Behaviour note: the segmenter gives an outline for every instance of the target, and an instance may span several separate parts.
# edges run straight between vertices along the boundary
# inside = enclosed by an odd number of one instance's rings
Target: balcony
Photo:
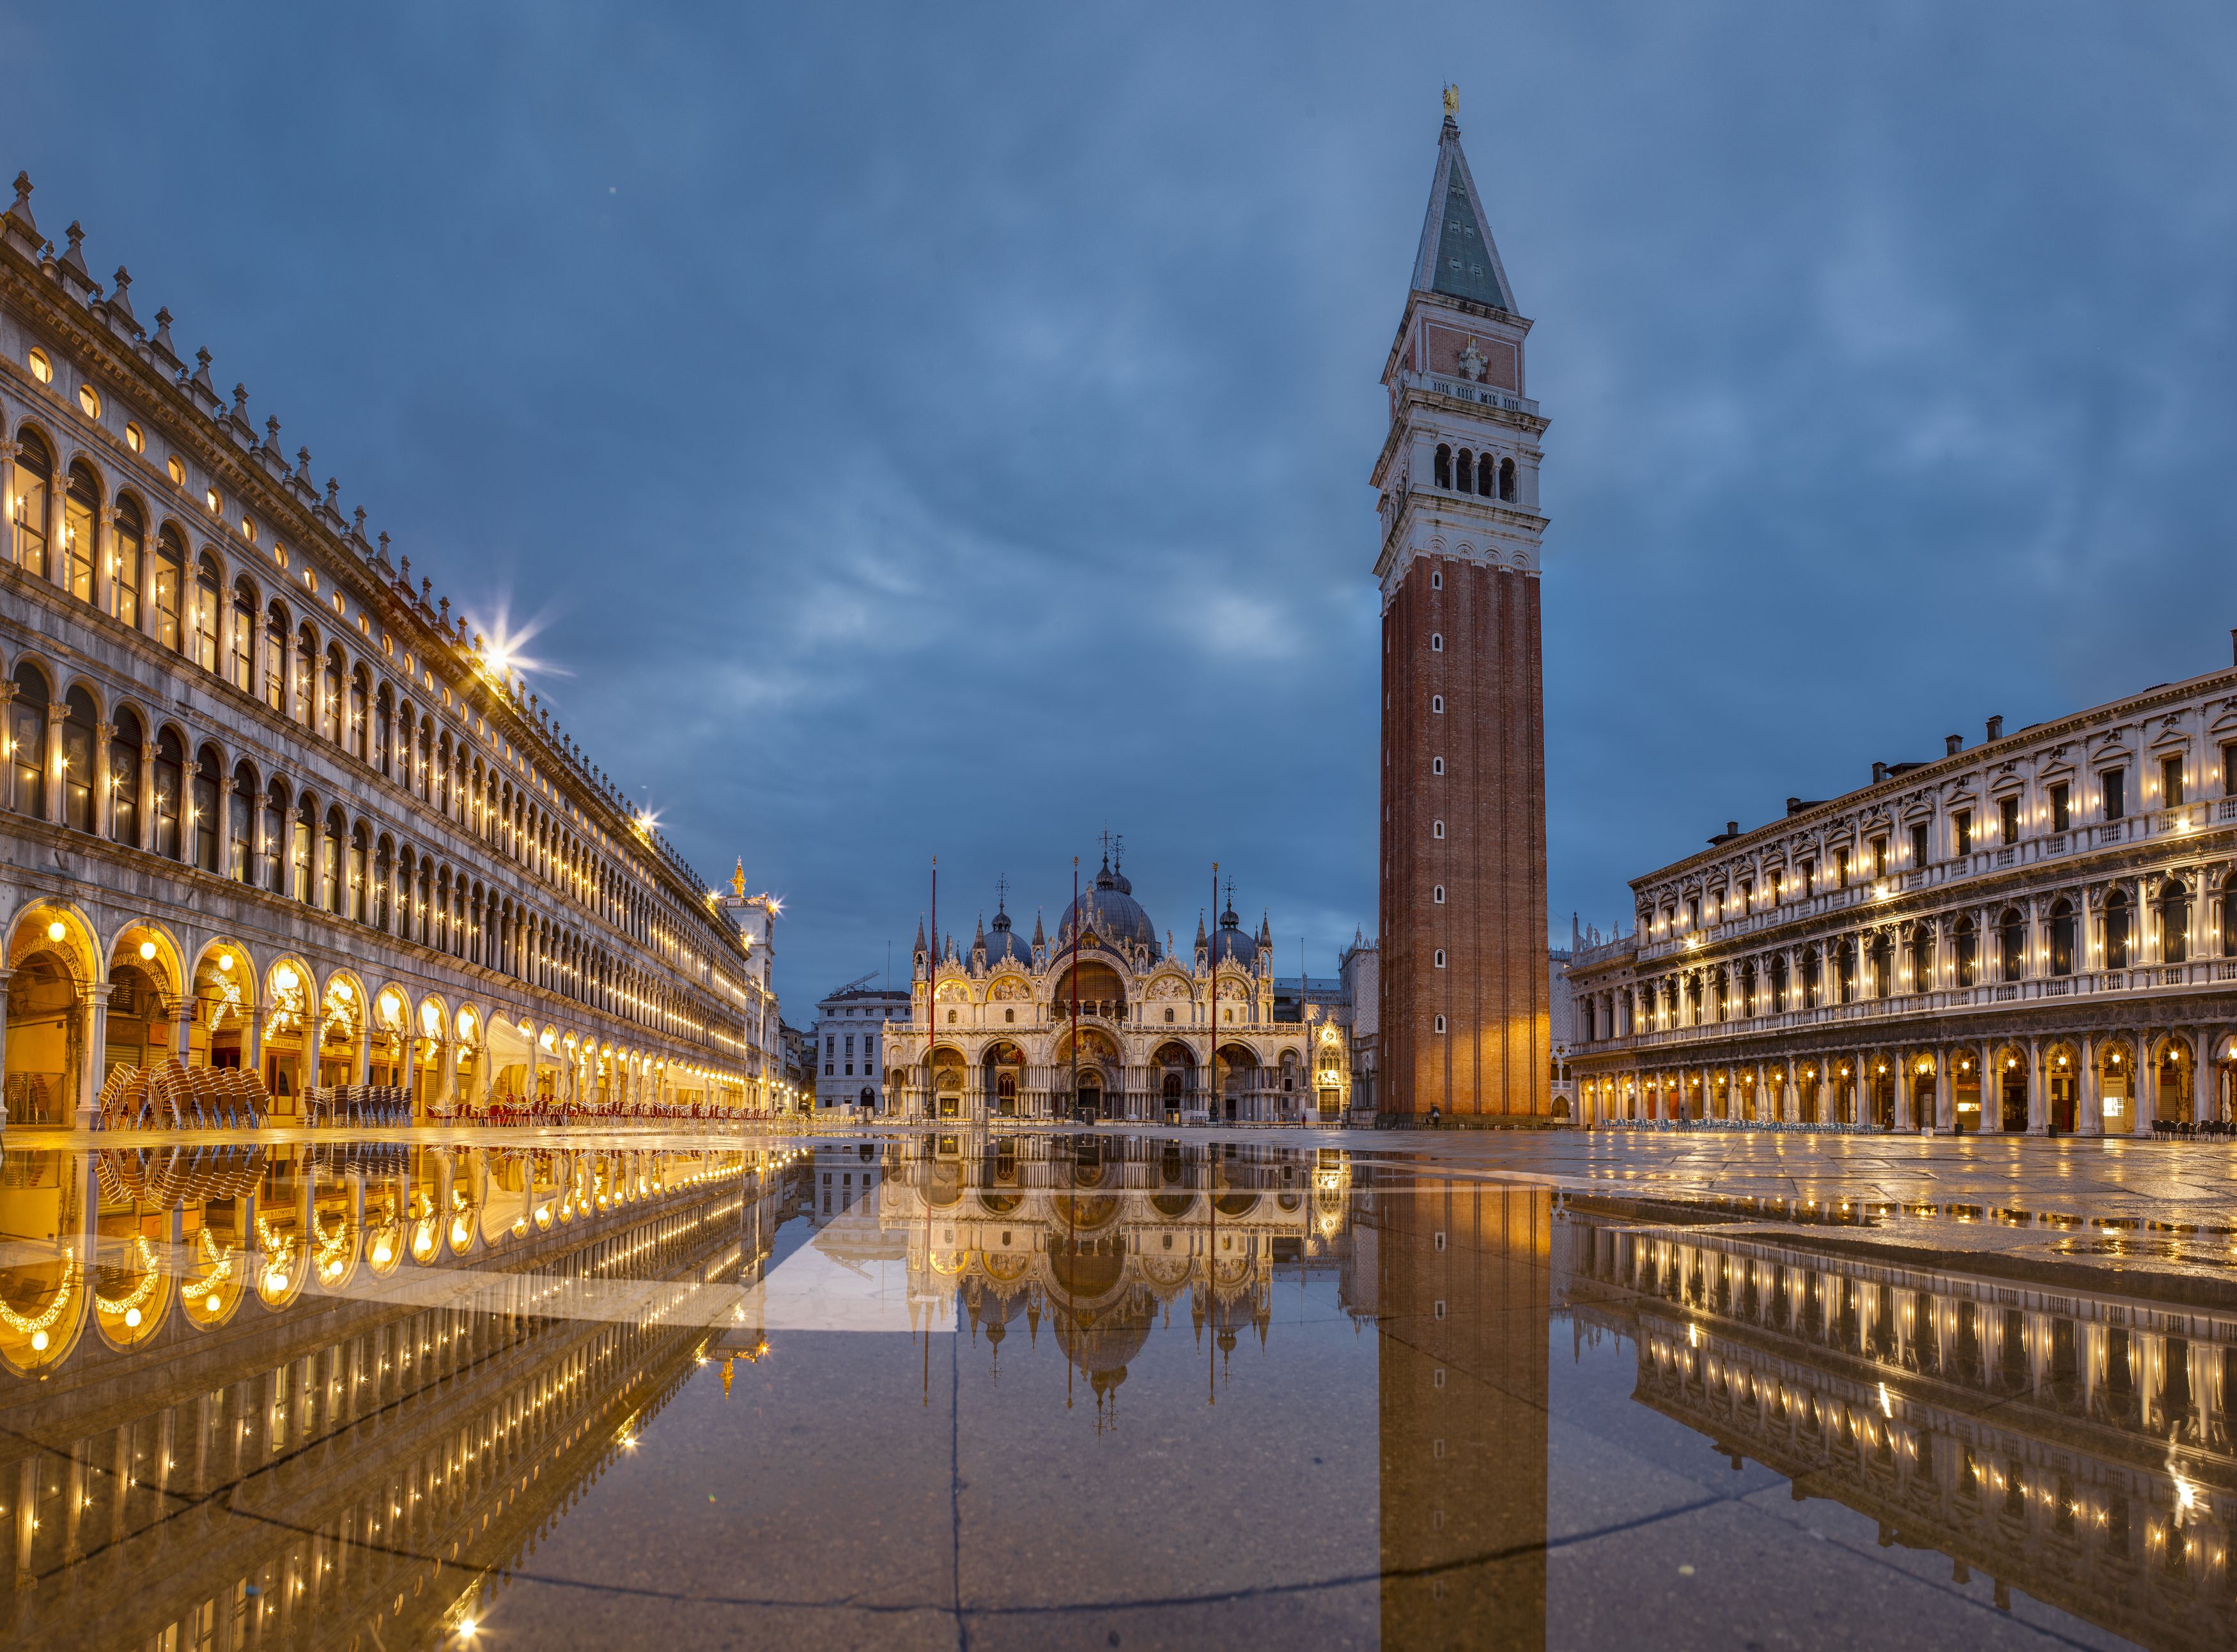
[[[1779,905],[1706,926],[1693,934],[1648,941],[1639,945],[1638,961],[1648,963],[1699,947],[1717,944],[1892,898],[2128,845],[2153,843],[2237,826],[2237,796],[2207,800],[2021,841],[2007,848],[1984,848],[1924,868],[1782,902]]]
[[[1863,999],[1845,1004],[1666,1028],[1574,1047],[1572,1059],[1584,1059],[1612,1050],[1668,1049],[1788,1031],[1864,1026],[1998,1007],[2017,1008],[2062,998],[2147,1000],[2176,991],[2200,990],[2237,984],[2237,958],[2214,958],[2173,964],[2156,964],[2064,977],[2049,977]]]

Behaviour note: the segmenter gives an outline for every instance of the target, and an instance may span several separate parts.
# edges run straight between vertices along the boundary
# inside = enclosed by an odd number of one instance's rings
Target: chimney
[[[1801,810],[1802,800],[1798,796],[1790,796],[1786,800],[1786,813],[1790,817],[1797,813]]]
[[[1987,720],[1985,739],[1987,742],[1993,742],[2002,738],[2003,727],[2003,719],[2000,715],[1991,717]]]
[[[1951,734],[1945,736],[1945,756],[1953,756],[1959,754],[1963,747],[1962,734]]]
[[[1726,826],[1726,833],[1728,837],[1738,837],[1739,833],[1738,824],[1736,820],[1728,820]]]
[[[1872,783],[1876,785],[1884,782],[1887,777],[1887,765],[1883,761],[1875,761],[1873,765]]]
[[[2237,628],[2233,628],[2231,634],[2233,651],[2233,662],[2237,662]]]

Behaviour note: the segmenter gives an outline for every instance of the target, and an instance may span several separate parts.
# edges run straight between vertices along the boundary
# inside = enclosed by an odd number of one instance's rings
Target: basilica
[[[1270,929],[1244,931],[1230,897],[1216,928],[1184,953],[1158,934],[1122,872],[1108,859],[1068,907],[1052,942],[1037,918],[1030,943],[1019,936],[1003,909],[962,948],[954,936],[916,938],[910,1020],[887,1033],[887,1103],[906,1117],[975,1122],[1006,1118],[1164,1122],[1301,1122],[1310,1114],[1332,1119],[1349,1106],[1349,1056],[1345,1030],[1316,1004],[1303,1007],[1301,1020],[1277,1020]]]

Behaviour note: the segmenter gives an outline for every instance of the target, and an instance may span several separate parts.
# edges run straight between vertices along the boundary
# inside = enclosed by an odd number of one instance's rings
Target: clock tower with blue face
[[[1526,392],[1525,341],[1532,324],[1520,315],[1461,144],[1456,93],[1448,89],[1429,204],[1402,319],[1382,373],[1391,424],[1375,471],[1382,538],[1375,569],[1383,609],[1377,1110],[1389,1119],[1523,1124],[1548,1116],[1551,1089],[1540,578],[1544,517],[1539,512],[1540,442],[1547,423]]]

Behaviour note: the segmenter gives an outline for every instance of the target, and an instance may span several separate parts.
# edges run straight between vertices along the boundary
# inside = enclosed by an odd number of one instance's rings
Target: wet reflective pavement
[[[0,1532],[14,1557],[0,1628],[10,1644],[98,1648],[1376,1646],[2227,1645],[2237,1626],[2237,1476],[2226,1405],[2237,1392],[2237,1280],[2214,1264],[2229,1241],[2194,1223],[2077,1227],[2045,1196],[1987,1203],[1945,1174],[1938,1202],[1794,1155],[1806,1193],[1755,1181],[1681,1186],[1648,1142],[1586,1165],[1417,1137],[1188,1139],[1093,1135],[598,1140],[508,1147],[328,1140],[11,1147],[0,1162]],[[2051,1161],[2009,1185],[2065,1186]]]

